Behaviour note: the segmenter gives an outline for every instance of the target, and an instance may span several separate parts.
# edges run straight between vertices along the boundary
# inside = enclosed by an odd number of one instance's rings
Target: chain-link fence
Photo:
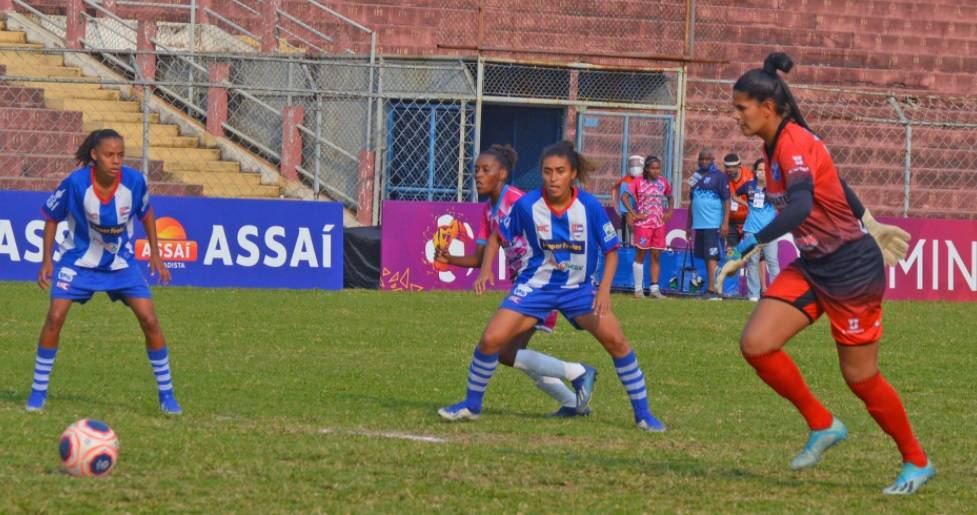
[[[918,97],[886,93],[792,85],[792,90],[807,121],[828,147],[841,176],[848,181],[867,205],[879,214],[936,218],[972,218],[977,216],[977,105],[977,99]],[[718,160],[727,152],[737,152],[747,164],[762,156],[760,140],[743,137],[732,117],[732,81],[692,81],[688,82],[686,114],[684,162],[687,176],[695,169],[698,152],[705,148],[713,150]]]

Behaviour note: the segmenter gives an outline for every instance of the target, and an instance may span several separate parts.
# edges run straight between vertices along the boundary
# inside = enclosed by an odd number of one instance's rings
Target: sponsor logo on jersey
[[[613,239],[617,237],[617,233],[612,223],[608,221],[604,224],[602,228],[604,233],[604,241],[609,242],[613,240]]]
[[[54,211],[60,202],[60,199],[65,195],[66,190],[62,188],[57,190],[50,196],[46,202],[46,206],[50,210]]]
[[[88,226],[94,231],[103,236],[107,236],[116,237],[122,234],[126,228],[126,224],[110,225],[112,226],[96,224],[90,221]]]
[[[518,284],[513,290],[513,295],[517,297],[525,297],[533,292],[533,288],[525,284]]]
[[[551,229],[551,226],[547,224],[540,224],[536,225],[536,231],[539,233],[549,233]]]
[[[58,276],[58,280],[63,282],[70,283],[74,279],[77,274],[75,270],[65,267],[59,268]]]
[[[771,167],[771,174],[774,181],[780,181],[782,177],[782,173],[779,164],[775,162]]]
[[[547,250],[552,252],[561,251],[568,251],[572,253],[583,253],[585,248],[584,243],[580,242],[553,240],[541,240],[540,245],[543,250]]]
[[[56,287],[65,291],[68,291],[70,287],[69,283],[64,281],[57,281],[56,286]]]

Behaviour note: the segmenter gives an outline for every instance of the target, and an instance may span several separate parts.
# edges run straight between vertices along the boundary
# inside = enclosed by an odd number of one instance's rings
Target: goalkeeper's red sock
[[[856,383],[850,383],[849,387],[865,404],[869,412],[879,425],[896,443],[905,462],[910,462],[919,467],[925,467],[929,461],[914,435],[902,403],[896,391],[879,372],[867,380]]]
[[[746,361],[755,368],[757,375],[780,395],[792,402],[805,419],[811,430],[823,430],[831,426],[833,417],[829,411],[820,403],[807,386],[797,366],[789,356],[781,349],[767,354],[754,356],[745,356]]]

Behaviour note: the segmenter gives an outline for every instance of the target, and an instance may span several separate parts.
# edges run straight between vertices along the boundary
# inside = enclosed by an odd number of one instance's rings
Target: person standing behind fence
[[[625,200],[629,194],[631,182],[641,176],[644,165],[644,157],[637,155],[633,155],[628,158],[628,173],[616,182],[611,192],[612,202],[621,218],[621,239],[624,246],[631,246],[632,242],[631,234],[633,230],[633,220],[629,219],[627,208]]]
[[[728,178],[715,167],[712,150],[702,150],[699,157],[700,168],[696,173],[700,176],[690,190],[690,204],[687,230],[694,247],[694,256],[706,261],[708,275],[707,299],[712,300],[721,300],[715,289],[715,273],[722,246],[721,241],[727,237],[729,222],[729,209],[730,195]]]
[[[668,200],[671,195],[671,187],[661,175],[661,161],[657,156],[651,155],[645,159],[643,175],[631,182],[629,195],[625,202],[630,218],[633,222],[633,243],[636,250],[633,268],[635,297],[644,298],[643,276],[645,252],[651,252],[651,274],[650,295],[655,298],[665,298],[659,287],[660,261],[660,251],[665,248],[665,225],[673,215]]]
[[[738,244],[744,232],[744,226],[748,212],[748,208],[746,195],[740,195],[736,193],[740,188],[754,178],[754,174],[747,168],[741,165],[740,157],[733,152],[724,156],[724,164],[725,172],[729,180],[730,193],[731,197],[728,234],[726,244],[728,246],[734,246]]]
[[[754,163],[753,170],[755,178],[739,187],[735,192],[737,196],[746,196],[748,200],[748,213],[744,225],[744,238],[754,237],[776,217],[776,210],[772,203],[767,200],[766,195],[765,164],[762,157]],[[769,274],[768,283],[773,281],[779,273],[778,247],[775,243],[763,247],[761,251],[752,255],[747,264],[747,283],[749,300],[755,302],[759,301],[761,290],[761,278],[760,261],[761,255],[766,263],[767,273]]]

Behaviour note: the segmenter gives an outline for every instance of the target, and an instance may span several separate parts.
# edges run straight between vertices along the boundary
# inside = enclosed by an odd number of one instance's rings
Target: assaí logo
[[[177,268],[181,269],[186,267],[185,262],[195,262],[198,258],[198,246],[196,241],[188,240],[185,229],[179,221],[170,217],[162,217],[156,220],[156,225],[160,255],[167,268]],[[148,240],[139,238],[136,242],[136,259],[147,262],[152,254]]]

